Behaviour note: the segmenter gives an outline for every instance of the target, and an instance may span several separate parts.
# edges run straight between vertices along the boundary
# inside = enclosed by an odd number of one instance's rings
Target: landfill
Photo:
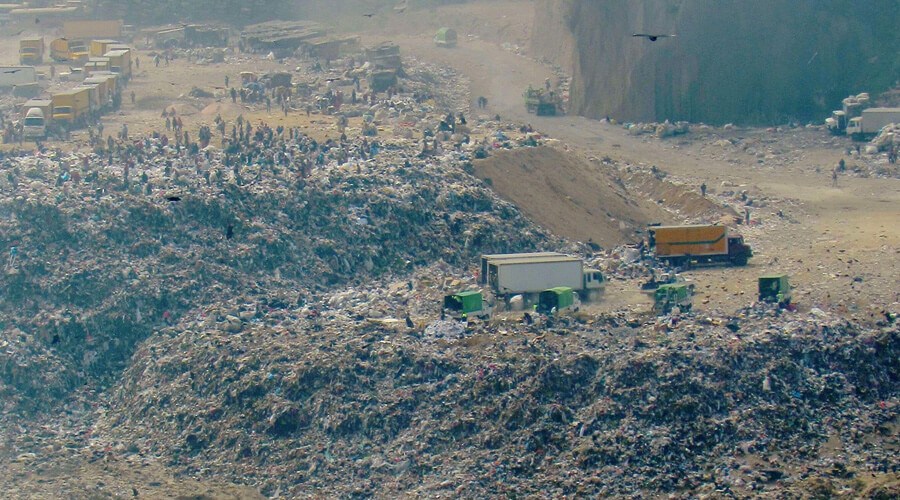
[[[820,279],[796,291],[797,308],[755,301],[753,290],[714,289],[710,272],[667,267],[640,244],[599,245],[560,238],[476,175],[474,164],[506,151],[534,151],[537,145],[573,155],[567,144],[519,122],[469,113],[472,96],[458,71],[407,56],[393,43],[382,42],[361,55],[314,62],[296,51],[320,26],[285,22],[248,26],[243,38],[256,55],[200,46],[165,53],[205,68],[284,56],[298,92],[277,102],[285,116],[305,114],[309,126],[284,126],[263,115],[275,91],[262,85],[231,94],[198,84],[166,110],[157,132],[87,131],[78,142],[7,146],[0,157],[0,467],[0,485],[9,497],[140,498],[894,498],[900,493],[898,414],[900,407],[900,305],[890,294],[895,277],[848,269],[824,271],[824,264],[777,258],[765,231],[790,233],[809,208],[791,197],[761,194],[754,186],[723,181],[708,187],[636,159],[590,158],[622,186],[616,196],[649,199],[674,220],[735,226],[759,251],[753,264],[798,274],[813,266]],[[532,315],[518,295],[504,311],[502,297],[485,296],[498,310],[487,319],[452,320],[442,310],[444,295],[481,288],[478,261],[482,254],[561,251],[603,272],[608,294],[567,313]],[[785,168],[799,163],[810,143],[834,141],[820,128],[745,129],[667,122],[616,126],[634,144],[654,143],[708,160]],[[645,298],[617,303],[615,293],[640,295],[641,285],[665,275],[697,286],[694,311],[655,315]],[[848,151],[845,177],[898,178],[880,151]],[[876,282],[878,303],[865,308],[847,290],[846,309],[821,307],[812,299],[838,288]],[[188,107],[201,109],[196,129],[175,128]],[[0,127],[8,126],[16,112],[13,98],[2,96]],[[371,86],[387,67],[394,82],[376,92]],[[229,101],[241,110],[236,119],[215,115]]]

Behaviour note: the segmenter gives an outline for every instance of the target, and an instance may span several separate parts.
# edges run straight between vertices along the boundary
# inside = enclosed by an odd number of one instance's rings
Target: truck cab
[[[733,264],[739,266],[743,266],[747,264],[749,258],[753,256],[752,250],[750,246],[745,244],[744,241],[743,236],[737,235],[739,236],[730,236],[728,239],[728,257]]]
[[[44,112],[39,108],[33,107],[27,110],[24,120],[23,129],[23,133],[24,137],[29,138],[40,139],[46,137],[46,122]]]
[[[840,135],[844,133],[847,127],[847,116],[845,112],[841,110],[834,110],[830,118],[826,119],[826,126],[833,135]]]
[[[854,117],[849,120],[846,127],[846,133],[852,137],[858,137],[862,136],[863,132],[862,127],[862,117]]]

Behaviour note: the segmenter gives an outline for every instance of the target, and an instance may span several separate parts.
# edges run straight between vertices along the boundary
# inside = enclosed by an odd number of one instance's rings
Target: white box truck
[[[585,269],[583,262],[580,258],[563,255],[554,255],[532,255],[520,258],[511,257],[486,261],[487,274],[487,284],[498,298],[521,294],[528,300],[543,291],[556,287],[570,287],[586,300],[606,286],[601,272],[596,269]]]
[[[890,123],[900,124],[900,108],[870,108],[862,111],[861,116],[849,119],[846,130],[848,135],[855,140],[867,140],[877,135],[882,128]]]

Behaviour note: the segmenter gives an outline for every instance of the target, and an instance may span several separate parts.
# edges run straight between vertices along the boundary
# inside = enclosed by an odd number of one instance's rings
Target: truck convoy
[[[854,140],[867,140],[877,135],[882,128],[890,124],[900,124],[900,108],[869,108],[862,111],[859,117],[850,118],[846,126],[846,132]]]
[[[579,258],[551,252],[547,252],[526,254],[498,254],[482,256],[482,272],[480,276],[482,284],[487,284],[497,297],[508,297],[521,294],[527,300],[533,295],[552,288],[561,286],[571,288],[586,300],[603,289],[605,282],[601,272],[596,269],[585,269],[583,261]]]
[[[20,64],[38,65],[43,63],[44,47],[44,39],[41,37],[36,37],[34,38],[24,38],[20,40],[19,47],[19,58]]]
[[[745,266],[752,255],[752,249],[744,243],[742,236],[731,233],[725,226],[713,225],[685,225],[681,226],[657,226],[649,228],[650,236],[649,247],[655,251],[656,257],[677,266],[689,266],[694,263],[723,263],[740,266]]]

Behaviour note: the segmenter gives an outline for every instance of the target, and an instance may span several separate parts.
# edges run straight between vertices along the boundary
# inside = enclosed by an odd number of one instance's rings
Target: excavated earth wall
[[[818,2],[809,0],[790,2],[767,0],[755,2],[678,0],[625,2],[571,0],[561,1],[536,1],[533,51],[538,57],[556,58],[571,45],[573,78],[570,110],[587,117],[611,117],[624,121],[686,120],[692,122],[766,124],[823,119],[847,95],[864,91],[881,92],[895,83],[900,73],[900,58],[894,49],[899,36],[895,26],[900,16],[900,2]],[[631,36],[634,32],[676,34],[677,38],[663,38],[656,41]]]

